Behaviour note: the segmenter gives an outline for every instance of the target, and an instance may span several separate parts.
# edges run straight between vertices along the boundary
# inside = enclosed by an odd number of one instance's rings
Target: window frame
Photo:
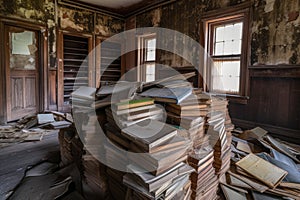
[[[240,75],[239,92],[235,93],[229,92],[223,92],[217,94],[222,95],[226,95],[229,99],[239,103],[246,104],[248,99],[249,83],[249,74],[248,69],[250,54],[250,5],[252,4],[247,3],[245,4],[222,10],[220,12],[212,11],[208,12],[202,19],[203,24],[202,29],[203,37],[202,44],[205,48],[205,52],[211,57],[213,52],[214,46],[214,27],[224,24],[239,22],[243,22],[242,39],[242,43],[240,59]],[[206,92],[212,91],[211,74],[211,60],[204,55],[203,82],[203,87]],[[215,57],[232,59],[237,56],[231,55],[227,55],[223,56],[215,56]]]
[[[239,61],[240,63],[240,73],[239,84],[239,88],[238,92],[234,92],[218,90],[212,90],[212,92],[216,92],[221,93],[233,95],[241,95],[241,86],[242,82],[241,73],[242,61],[243,47],[244,27],[244,21],[242,16],[238,16],[231,19],[226,19],[224,20],[220,19],[220,21],[209,23],[209,30],[210,38],[208,42],[209,48],[209,54],[211,57],[213,61]],[[242,31],[242,35],[241,50],[240,54],[222,55],[216,55],[214,54],[215,48],[215,31],[218,26],[231,24],[238,23],[240,22],[243,24]],[[213,86],[212,79],[211,70],[209,70],[209,77],[208,75],[209,84],[211,84],[211,89]]]
[[[149,33],[151,34],[146,34],[138,36],[138,67],[137,80],[140,81],[146,82],[147,77],[146,70],[146,65],[151,64],[149,65],[154,64],[154,68],[156,64],[157,53],[156,50],[157,42],[157,38],[155,33]],[[155,59],[153,60],[147,61],[146,58],[147,51],[146,42],[148,40],[152,40],[150,39],[154,39],[156,40],[155,51]],[[155,67],[155,72],[154,77],[156,77],[156,69]]]

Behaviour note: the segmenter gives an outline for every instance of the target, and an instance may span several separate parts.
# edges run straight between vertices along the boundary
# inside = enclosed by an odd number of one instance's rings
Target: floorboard
[[[27,167],[34,165],[44,160],[46,160],[52,155],[59,152],[58,133],[57,131],[54,131],[46,135],[45,135],[42,141],[34,142],[29,142],[16,144],[0,149],[0,200],[5,199],[6,194],[10,191],[15,188],[22,179],[25,171]]]

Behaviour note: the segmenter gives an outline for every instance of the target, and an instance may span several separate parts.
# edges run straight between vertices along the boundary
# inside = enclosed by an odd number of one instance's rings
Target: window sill
[[[230,103],[241,104],[245,105],[248,104],[249,98],[248,96],[235,95],[231,94],[211,94],[214,96],[226,98],[228,100],[229,100]]]
[[[238,104],[242,104],[244,105],[248,104],[249,98],[248,96],[232,95],[228,95],[227,93],[226,97],[229,101],[229,102]]]

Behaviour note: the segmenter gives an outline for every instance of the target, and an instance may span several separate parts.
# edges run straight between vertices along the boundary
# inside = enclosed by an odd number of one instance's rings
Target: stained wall
[[[289,64],[300,64],[300,18],[299,14],[300,6],[300,0],[253,0],[251,9],[252,13],[251,26],[251,50],[250,65],[257,65],[264,64],[268,65]],[[246,2],[250,0],[191,0],[179,0],[172,4],[166,5],[145,13],[136,16],[136,27],[146,27],[157,26],[178,31],[187,35],[199,42],[202,36],[199,27],[201,23],[202,16],[209,12],[217,11]],[[175,59],[170,55],[165,55],[160,59],[167,64],[181,66],[186,64],[180,61]]]
[[[49,53],[50,57],[49,66],[52,67],[56,67],[56,33],[57,29],[80,33],[91,34],[99,35],[107,37],[111,36],[124,30],[124,20],[119,19],[114,17],[74,7],[57,4],[52,0],[24,0],[20,1],[16,0],[0,0],[0,15],[4,17],[9,17],[29,21],[33,23],[39,23],[43,24],[47,27],[49,35],[48,36]]]
[[[271,132],[281,136],[299,140],[300,136],[300,116],[299,112],[300,104],[299,98],[300,92],[300,77],[299,73],[300,57],[300,18],[299,14],[300,6],[300,0],[179,0],[174,3],[162,6],[147,12],[137,15],[135,22],[137,27],[161,27],[175,30],[187,35],[199,43],[203,43],[203,35],[200,27],[202,23],[202,19],[209,13],[221,11],[225,8],[230,8],[240,4],[249,3],[251,12],[249,42],[250,40],[250,54],[248,58],[248,65],[247,72],[249,73],[248,82],[248,100],[242,104],[230,101],[230,114],[235,123],[244,127],[250,128],[256,126],[260,126],[265,128]],[[168,52],[160,52],[158,62],[170,66],[179,67],[190,65],[185,60]],[[180,45],[176,47],[176,38],[174,38],[167,44],[173,48],[182,48]],[[196,59],[200,57],[190,48],[190,54]]]

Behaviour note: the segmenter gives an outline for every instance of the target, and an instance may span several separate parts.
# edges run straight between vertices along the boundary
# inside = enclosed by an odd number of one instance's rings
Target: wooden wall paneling
[[[292,82],[290,86],[290,96],[288,104],[289,105],[288,110],[289,115],[287,120],[292,123],[296,125],[295,129],[296,129],[300,130],[300,92],[300,79],[292,79]]]
[[[269,131],[274,133],[282,137],[287,136],[294,138],[300,138],[300,66],[268,66],[254,67],[250,66],[250,98],[247,105],[237,104],[233,102],[230,103],[229,108],[231,116],[236,125],[241,127],[246,126],[259,124],[270,129]],[[285,129],[289,131],[289,133],[284,133]]]
[[[6,123],[7,119],[6,118],[7,114],[6,105],[6,72],[5,68],[6,66],[5,55],[5,51],[0,51],[0,94],[2,98],[0,98],[0,123]],[[5,39],[5,34],[4,25],[2,21],[0,19],[0,47],[1,49],[5,49],[6,48],[6,44],[4,43]]]
[[[125,39],[120,39],[118,42],[120,50],[119,52],[119,56],[120,62],[119,61],[120,67],[120,80],[126,80],[125,77],[126,76],[122,76],[126,73],[126,52]]]
[[[100,37],[96,37],[95,40],[96,40],[95,43],[95,65],[96,75],[95,79],[96,83],[96,88],[99,88],[100,87],[101,71],[101,43],[104,39]]]
[[[121,45],[121,80],[125,80],[124,79],[126,80],[124,75],[126,72],[126,68],[125,70],[126,66],[126,48],[124,44],[126,42],[122,42],[123,45]]]
[[[57,99],[58,111],[63,111],[64,101],[63,97],[64,95],[64,82],[63,78],[64,72],[63,74],[64,69],[63,60],[64,59],[63,54],[63,47],[64,49],[63,42],[63,33],[62,31],[58,31],[57,34],[57,71]]]
[[[5,63],[4,68],[6,72],[5,75],[6,75],[5,79],[6,91],[5,97],[6,95],[6,120],[10,119],[11,117],[11,111],[10,113],[11,108],[12,108],[10,103],[8,102],[11,102],[11,96],[9,94],[10,91],[8,90],[11,88],[11,84],[9,80],[10,78],[9,60],[10,59],[5,59],[8,58],[9,58],[9,50],[5,51],[5,57],[4,56]],[[9,37],[8,35],[9,31],[8,29],[4,27],[5,31],[4,41],[9,41]],[[6,43],[4,49],[9,49],[9,43]]]
[[[57,87],[56,89],[57,83],[57,69],[54,68],[49,70],[49,76],[48,80],[49,84],[49,110],[57,110]]]
[[[89,73],[88,78],[88,85],[91,87],[95,87],[95,62],[94,47],[93,42],[94,44],[94,37],[89,37],[88,40],[88,69]]]
[[[123,75],[129,71],[131,71],[131,73],[126,74],[126,80],[137,81],[137,72],[138,74],[137,67],[137,50],[135,51],[131,51],[126,53],[122,58],[124,58],[125,66],[123,66],[123,71],[125,72],[121,75]],[[126,46],[128,43],[130,42],[126,42]],[[131,45],[130,43],[129,45]]]
[[[32,96],[38,96],[37,92],[35,88],[35,84],[37,80],[36,79],[35,77],[26,77],[22,80],[24,80],[24,88],[25,94],[31,94],[24,97],[24,104],[26,108],[29,107],[35,107],[37,103],[36,100],[36,98],[32,98]]]
[[[136,38],[135,31],[129,32],[126,35],[127,37],[123,44],[124,44],[123,47],[125,50],[125,52],[123,52],[123,61],[124,65],[122,65],[123,69],[123,71],[122,75],[128,71],[135,68],[137,65],[137,51],[128,51],[131,49],[136,49]],[[136,16],[135,16],[128,18],[125,22],[125,28],[126,30],[135,29],[136,27]],[[125,77],[131,80],[136,81],[137,74],[135,73],[133,76],[135,77]]]
[[[11,110],[13,110],[19,107],[23,107],[23,106],[25,99],[24,92],[23,92],[25,88],[24,79],[21,77],[13,77],[9,79],[11,80],[10,81],[11,85],[14,85],[14,87],[11,87],[11,92],[10,90],[11,98],[11,106],[10,104]]]
[[[50,93],[49,87],[50,83],[49,76],[48,54],[48,31],[46,30],[44,31],[42,31],[40,42],[42,45],[42,50],[40,58],[41,62],[43,66],[42,68],[42,72],[40,78],[40,82],[44,83],[43,84],[43,94],[41,100],[42,104],[40,109],[41,111],[45,110],[49,110],[49,105],[50,105],[49,101]]]
[[[285,78],[278,78],[273,80],[274,86],[275,86],[273,90],[274,93],[277,94],[277,98],[272,101],[271,102],[272,107],[270,111],[270,118],[276,116],[274,120],[274,125],[281,126],[285,126],[289,127],[290,126],[289,121],[289,105],[290,99],[292,96],[291,85],[293,81],[289,79],[286,82]],[[272,110],[276,112],[272,113]],[[274,83],[277,82],[277,84]]]
[[[248,104],[244,105],[236,104],[232,102],[230,108],[231,114],[233,118],[242,119],[258,122],[266,124],[270,124],[275,126],[288,127],[292,128],[292,123],[290,123],[289,114],[289,99],[291,98],[290,91],[290,87],[291,81],[287,80],[270,78],[251,78],[251,97]]]

